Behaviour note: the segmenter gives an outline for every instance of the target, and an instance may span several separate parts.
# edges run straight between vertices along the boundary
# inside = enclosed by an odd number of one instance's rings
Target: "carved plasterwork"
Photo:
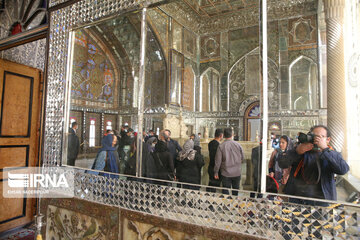
[[[216,15],[211,17],[205,16],[201,17],[187,4],[180,1],[178,2],[174,2],[159,7],[170,16],[176,19],[179,23],[195,32],[195,33],[203,35],[212,33],[221,32],[225,29],[235,29],[259,25],[260,13],[260,7],[257,2],[249,7],[240,9],[229,14]],[[272,21],[273,20],[287,18],[300,17],[304,15],[315,14],[317,10],[317,1],[311,0],[297,0],[289,2],[288,0],[281,0],[277,1],[268,1],[268,20]]]
[[[288,51],[288,62],[290,63],[292,62],[300,56],[305,56],[311,59],[315,62],[318,62],[318,55],[316,47],[311,49],[304,49],[298,50]]]
[[[214,35],[201,37],[201,59],[214,58],[218,58],[220,55],[220,34],[218,34]]]
[[[245,111],[251,103],[258,101],[259,101],[259,96],[250,96],[250,97],[243,101],[240,106],[239,109],[239,114],[240,112],[241,116],[244,116],[245,115]]]
[[[132,231],[137,235],[137,240],[142,240],[142,236],[141,231],[137,225],[137,224],[132,221],[128,221],[127,228]]]
[[[205,118],[204,119],[201,118],[197,119],[196,120],[196,132],[200,132],[202,135],[204,139],[206,134],[209,136],[210,134],[213,138],[216,127],[218,127],[217,123],[217,119]],[[205,133],[206,132],[208,133]]]
[[[173,239],[167,231],[159,227],[154,227],[150,229],[149,229],[144,235],[143,239],[149,239],[166,240],[173,240]]]
[[[196,57],[196,35],[191,32],[185,28],[184,31],[184,54],[187,56],[192,57],[190,58]]]
[[[349,77],[348,78],[350,87],[356,88],[358,86],[360,79],[360,54],[355,52],[351,57],[349,61],[348,68],[348,73]]]
[[[179,120],[180,124],[180,138],[184,138],[188,137],[187,135],[188,127],[186,125],[184,117],[183,117],[181,113]]]
[[[107,206],[102,206],[100,211],[100,205],[92,203],[87,201],[71,199],[53,199],[42,199],[41,211],[45,216],[45,220],[46,226],[43,230],[45,231],[45,239],[52,239],[56,240],[61,239],[96,239],[113,240],[118,239],[119,227],[119,210],[113,207]]]
[[[259,61],[260,63],[260,57],[258,52],[255,53],[257,54],[248,54],[245,59],[245,63],[246,67],[245,72],[245,93],[249,95],[259,95],[261,87],[260,86],[260,66]]]
[[[319,120],[317,116],[299,117],[293,116],[295,117],[285,117],[281,118],[281,129],[283,133],[284,134],[290,136],[291,138],[295,138],[299,131],[302,132],[308,132],[311,127],[315,125],[319,124]],[[274,118],[270,117],[269,120],[273,122],[278,120],[278,118]]]
[[[244,100],[250,96],[259,96],[261,92],[257,90],[260,89],[260,79],[257,75],[259,70],[260,69],[255,66],[259,65],[260,58],[259,53],[259,48],[255,48],[243,57],[239,59],[229,71],[228,79],[230,88],[229,90],[230,102],[230,111],[237,111]],[[268,87],[269,109],[279,109],[279,70],[277,65],[273,59],[268,58]]]
[[[172,2],[171,4],[165,4],[158,7],[171,17],[175,19],[179,23],[189,29],[195,32],[197,32],[200,27],[201,17],[194,13],[192,9],[186,4],[185,4],[180,1],[176,2]]]
[[[229,87],[230,107],[229,111],[235,111],[239,108],[239,104],[243,101],[246,96],[245,95],[245,57],[241,58],[239,61],[235,63],[233,67],[230,69],[228,77]]]
[[[183,120],[182,114],[180,112],[180,116],[176,116],[171,114],[166,114],[163,120],[163,128],[166,129],[170,129],[171,131],[171,136],[174,138],[186,137],[187,136],[186,134],[187,128]]]
[[[314,16],[311,16],[307,17],[302,17],[298,19],[293,19],[289,21],[289,34],[290,32],[289,39],[289,47],[291,47],[303,45],[316,44],[317,40],[316,21],[316,17]]]
[[[278,110],[276,111],[269,111],[269,117],[279,118],[288,117],[293,117],[297,116],[298,117],[302,117],[307,118],[313,116],[320,116],[318,115],[324,111],[320,112],[319,110],[312,110],[298,111],[282,110]],[[325,115],[327,114],[325,113],[324,113]]]
[[[207,57],[212,57],[218,55],[217,53],[219,48],[219,44],[217,40],[216,42],[216,39],[210,37],[205,40],[204,48],[205,46],[204,53]]]
[[[279,107],[279,70],[277,65],[273,59],[268,58],[268,93],[269,109],[278,109]]]
[[[190,111],[193,110],[194,106],[194,101],[195,99],[194,94],[194,90],[195,74],[193,69],[191,65],[189,65],[184,68],[184,82],[182,88],[183,93],[182,94],[182,102],[183,108],[184,108]]]

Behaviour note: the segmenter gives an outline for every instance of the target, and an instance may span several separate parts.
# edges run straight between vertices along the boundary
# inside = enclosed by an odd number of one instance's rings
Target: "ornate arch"
[[[220,74],[217,70],[212,67],[209,67],[201,74],[200,79],[200,97],[199,101],[200,105],[200,112],[202,112],[205,110],[202,108],[206,107],[208,109],[205,111],[218,111],[220,107]],[[215,74],[218,78],[214,78],[211,74],[211,77],[209,80],[208,76],[208,72],[210,72]],[[206,83],[207,80],[207,85],[205,85]],[[206,100],[206,102],[203,101]],[[205,100],[204,98],[205,95]]]
[[[151,237],[152,237],[157,234],[160,234],[161,237],[155,239],[164,240],[173,240],[173,239],[169,233],[163,229],[158,227],[153,227],[146,232],[143,237],[143,240],[147,240]]]
[[[244,139],[245,141],[249,141],[250,139],[250,131],[249,120],[252,119],[260,119],[260,101],[256,101],[251,103],[250,103],[246,109],[244,115]]]
[[[196,78],[195,72],[192,66],[193,65],[187,65],[184,69],[184,80],[182,88],[182,97],[181,95],[182,104],[183,108],[188,110],[191,111],[195,111],[195,104],[196,100],[195,87],[195,76]]]
[[[228,95],[228,111],[236,111],[242,106],[242,102],[251,96],[260,96],[260,89],[261,85],[260,80],[260,76],[255,75],[261,70],[254,67],[254,61],[261,61],[261,57],[259,51],[259,47],[256,47],[238,59],[233,65],[230,69],[227,77]],[[279,75],[278,66],[274,60],[268,57],[268,81],[269,105],[270,109],[278,109],[279,105]]]
[[[312,59],[308,57],[301,55],[292,62],[289,66],[289,95],[290,109],[297,110],[316,109],[318,105],[317,102],[318,100],[317,96],[318,86],[318,81],[317,66],[316,62]],[[306,62],[302,65],[301,62]],[[293,72],[294,69],[295,75]]]
[[[120,74],[119,67],[112,52],[104,41],[97,32],[89,29],[84,29],[75,33],[75,38],[74,57],[71,86],[71,93],[74,99],[81,99],[87,101],[107,103],[115,107],[117,104],[118,88],[120,80]],[[80,100],[79,104],[83,104]]]

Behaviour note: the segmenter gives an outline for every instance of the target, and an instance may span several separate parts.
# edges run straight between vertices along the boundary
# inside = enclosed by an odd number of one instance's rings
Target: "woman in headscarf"
[[[183,150],[179,153],[177,161],[176,170],[177,177],[180,182],[190,183],[195,184],[200,184],[201,178],[201,169],[204,165],[203,157],[199,151],[194,150],[194,142],[191,138],[184,143]],[[199,187],[192,186],[188,185],[184,185],[184,187],[194,189],[199,189]]]
[[[155,151],[155,146],[157,142],[157,138],[155,137],[149,137],[146,142],[147,150],[152,153],[153,152]]]
[[[155,146],[154,152],[151,153],[152,157],[153,157],[156,170],[156,178],[164,180],[169,180],[173,181],[175,178],[174,169],[174,165],[172,157],[167,147],[166,138],[167,136],[165,130],[161,130],[160,135],[159,133],[159,138]]]
[[[279,165],[279,155],[286,151],[293,149],[293,145],[291,140],[288,136],[284,135],[280,137],[279,146],[279,148],[277,148],[273,151],[271,156],[270,159],[268,167],[269,167],[269,176],[275,178],[275,179],[279,184],[284,185],[286,184],[288,180],[291,167],[285,168],[281,168]],[[280,192],[282,189],[281,187]]]
[[[115,144],[116,146],[117,139],[115,135],[113,134],[107,134],[102,140],[102,148],[100,149],[99,150],[95,160],[93,164],[92,169],[97,170],[110,172],[115,173],[119,173],[119,170],[117,162],[118,162],[117,158],[117,154],[115,154],[116,149]],[[111,177],[116,177],[112,175],[111,175]],[[106,175],[108,174],[103,174]]]

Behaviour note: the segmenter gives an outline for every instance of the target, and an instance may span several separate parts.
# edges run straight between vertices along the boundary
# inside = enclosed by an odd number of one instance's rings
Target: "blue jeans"
[[[233,177],[228,177],[222,176],[222,184],[224,188],[240,189],[240,184],[241,176]],[[234,190],[232,191],[232,195],[238,196],[238,191]],[[223,194],[229,194],[229,191],[224,189],[223,192]]]

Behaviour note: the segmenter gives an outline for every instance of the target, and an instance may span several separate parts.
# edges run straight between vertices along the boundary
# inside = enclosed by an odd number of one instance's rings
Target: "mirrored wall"
[[[269,104],[268,125],[268,137],[266,170],[267,178],[266,191],[305,197],[301,199],[289,199],[294,202],[309,204],[311,201],[305,200],[310,198],[332,200],[355,203],[359,203],[359,177],[354,168],[358,161],[358,157],[350,156],[348,148],[352,145],[346,138],[352,135],[356,136],[355,132],[347,133],[346,104],[345,92],[346,86],[340,83],[345,81],[344,67],[344,46],[339,43],[339,32],[335,35],[327,30],[332,27],[324,19],[331,18],[331,14],[325,15],[324,1],[309,1],[297,4],[292,8],[288,5],[279,17],[279,3],[268,1],[268,8],[275,11],[268,11],[267,27],[268,59],[268,100]],[[355,9],[348,7],[347,14],[356,18],[351,12]],[[330,49],[326,44],[332,44]]]
[[[299,145],[298,138],[299,132],[308,133],[311,127],[320,124],[327,125],[327,94],[325,37],[326,31],[323,6],[316,1],[292,2],[280,6],[277,2],[268,2],[267,43],[267,76],[262,75],[263,54],[261,41],[260,2],[251,0],[219,1],[215,2],[187,0],[178,0],[141,11],[126,13],[72,31],[70,74],[71,90],[69,94],[68,131],[65,138],[63,163],[85,169],[91,174],[103,174],[109,172],[133,180],[135,176],[154,183],[164,184],[161,180],[173,182],[168,185],[212,191],[223,191],[219,187],[223,187],[221,176],[224,158],[215,164],[216,149],[212,148],[231,139],[241,146],[239,161],[234,167],[240,180],[239,190],[261,191],[261,167],[266,169],[267,181],[265,189],[270,192],[312,197],[284,190],[287,180],[291,180],[298,165],[279,166],[281,155]],[[335,181],[332,176],[331,183],[337,190],[339,200],[353,202],[351,188],[345,188],[340,175],[348,173],[346,160]],[[266,141],[262,137],[263,110],[262,95],[265,91],[268,100],[267,135]],[[314,191],[321,191],[321,166],[313,186]],[[218,128],[232,133],[228,140],[219,136],[214,142]],[[263,89],[263,78],[268,84],[267,89]],[[262,159],[262,152],[266,154],[266,164]],[[333,200],[322,195],[317,198]],[[192,157],[189,148],[195,150]],[[261,142],[267,142],[267,146],[263,147]],[[144,66],[143,79],[140,73]],[[328,138],[316,132],[319,137]]]

